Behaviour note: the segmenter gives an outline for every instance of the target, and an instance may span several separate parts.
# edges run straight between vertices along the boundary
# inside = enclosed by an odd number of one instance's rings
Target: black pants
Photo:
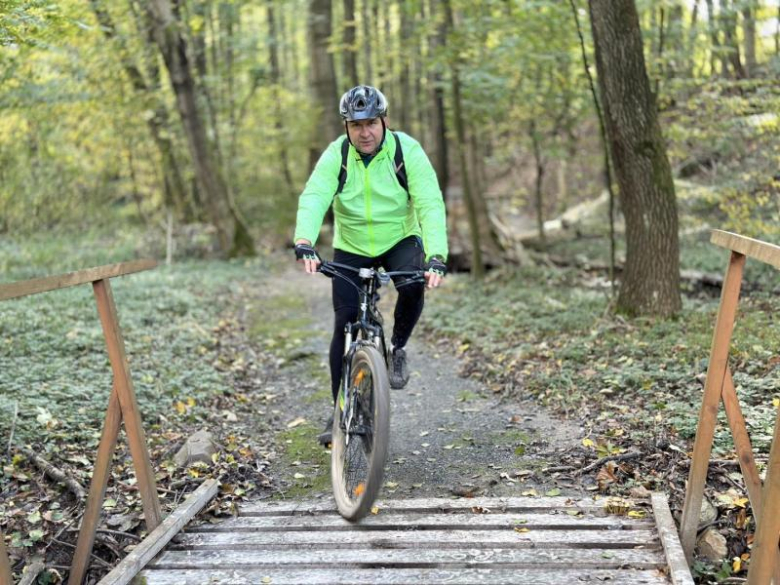
[[[339,278],[332,278],[332,294],[335,317],[334,330],[329,353],[333,398],[334,404],[338,393],[342,370],[342,360],[345,349],[345,325],[357,319],[359,310],[359,297],[357,289]],[[424,252],[420,238],[412,236],[402,240],[381,256],[373,258],[355,254],[336,249],[334,253],[334,262],[340,263],[359,268],[382,267],[387,271],[406,271],[421,270],[424,262]],[[398,291],[398,297],[394,313],[394,326],[391,342],[394,347],[404,347],[408,340],[423,310],[425,286],[421,282],[402,286]],[[356,285],[360,285],[360,280],[356,274],[352,278]],[[406,279],[403,277],[397,277],[396,283]]]

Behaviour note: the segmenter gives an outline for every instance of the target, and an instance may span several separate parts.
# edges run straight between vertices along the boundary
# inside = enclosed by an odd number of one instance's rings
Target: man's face
[[[377,150],[383,137],[383,125],[380,118],[372,118],[374,119],[351,121],[347,122],[347,129],[350,140],[357,150],[363,154],[372,154]]]

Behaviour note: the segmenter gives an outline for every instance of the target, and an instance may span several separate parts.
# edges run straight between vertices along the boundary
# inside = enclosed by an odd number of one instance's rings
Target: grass
[[[300,477],[295,477],[296,472],[291,473],[292,483],[284,492],[284,497],[293,499],[308,496],[314,493],[328,491],[330,487],[329,461],[331,453],[318,444],[317,437],[322,430],[310,424],[303,424],[295,428],[286,430],[279,435],[279,443],[283,445],[285,463],[293,465]]]

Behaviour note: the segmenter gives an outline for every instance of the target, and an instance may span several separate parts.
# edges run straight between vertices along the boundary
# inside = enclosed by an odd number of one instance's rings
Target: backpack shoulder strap
[[[349,140],[345,137],[341,146],[341,164],[338,177],[338,186],[336,191],[334,197],[342,192],[344,186],[347,178],[347,171],[349,147],[350,145]]]
[[[408,183],[402,148],[399,136],[396,132],[392,132],[395,139],[396,145],[394,160],[394,167],[396,175],[400,185],[405,191],[409,192]]]

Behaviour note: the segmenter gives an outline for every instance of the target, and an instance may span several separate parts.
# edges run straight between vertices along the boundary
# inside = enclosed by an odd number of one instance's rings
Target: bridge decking
[[[227,584],[325,585],[370,584],[548,584],[609,583],[613,585],[662,584],[693,585],[664,496],[655,493],[651,502],[643,501],[646,518],[634,518],[610,512],[605,499],[525,498],[394,500],[378,502],[376,512],[355,525],[342,520],[330,503],[259,503],[242,507],[241,516],[220,523],[189,526],[139,574],[134,582],[148,585]]]

